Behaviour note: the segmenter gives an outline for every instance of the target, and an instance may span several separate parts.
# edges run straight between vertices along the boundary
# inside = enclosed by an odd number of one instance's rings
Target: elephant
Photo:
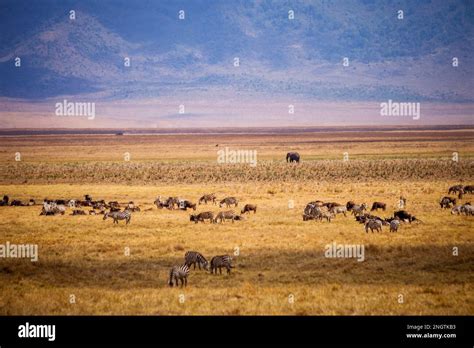
[[[300,157],[299,153],[295,152],[288,152],[286,156],[286,161],[289,162],[295,162],[299,163],[300,161]]]

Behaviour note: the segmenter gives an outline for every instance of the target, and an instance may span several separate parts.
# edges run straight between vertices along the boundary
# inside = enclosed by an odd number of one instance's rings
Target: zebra
[[[184,265],[171,267],[169,282],[168,283],[170,287],[173,287],[173,280],[175,281],[175,285],[178,286],[178,280],[182,281],[181,282],[181,287],[186,286],[187,286],[187,278],[189,274],[189,268],[185,263]]]
[[[230,274],[233,267],[231,264],[232,258],[228,255],[219,255],[221,256],[216,256],[211,259],[210,273],[213,274],[217,274],[217,270],[218,268],[221,275],[222,273],[222,267],[225,267],[227,270],[227,274]]]
[[[400,221],[397,219],[392,219],[394,220],[390,221],[390,232],[397,232],[400,225]]]
[[[364,203],[360,205],[354,205],[352,208],[352,214],[357,216],[358,215],[362,215],[367,208],[367,204],[365,203]]]
[[[204,270],[209,270],[209,263],[206,259],[201,253],[194,251],[187,251],[185,254],[185,264],[189,267],[194,264],[194,269],[196,269],[196,262],[198,265],[199,269],[201,269],[201,265],[202,263]]]
[[[131,219],[131,212],[128,210],[123,210],[125,211],[120,211],[108,212],[104,214],[103,220],[105,220],[109,217],[111,217],[113,219],[113,223],[117,223],[118,225],[118,220],[126,220],[126,224],[129,224]]]
[[[365,223],[365,229],[368,234],[368,230],[370,229],[373,234],[373,232],[374,228],[377,232],[382,232],[382,222],[381,220],[371,219]]]

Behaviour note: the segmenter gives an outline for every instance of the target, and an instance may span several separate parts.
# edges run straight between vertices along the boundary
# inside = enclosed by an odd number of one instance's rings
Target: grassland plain
[[[455,216],[439,208],[438,202],[450,186],[459,182],[472,184],[474,145],[471,131],[427,134],[421,146],[419,134],[391,132],[360,135],[291,135],[280,137],[233,135],[218,136],[128,137],[93,136],[65,137],[0,137],[0,192],[16,199],[80,198],[87,193],[95,199],[135,201],[143,210],[133,214],[131,225],[115,224],[98,216],[39,216],[40,207],[0,207],[0,243],[36,243],[39,247],[39,261],[35,263],[22,259],[0,259],[0,314],[163,314],[297,315],[408,314],[474,314],[474,219],[466,216]],[[302,222],[301,213],[306,203],[315,199],[344,203],[351,199],[361,202],[385,201],[388,205],[388,211],[379,215],[390,216],[396,208],[400,193],[408,198],[407,208],[424,222],[402,225],[398,233],[368,233],[351,217],[338,216],[333,222]],[[214,192],[220,197],[235,195],[241,202],[258,204],[257,214],[251,214],[243,221],[218,225],[190,223],[189,212],[156,209],[152,204],[155,197],[176,195],[196,201],[202,193]],[[181,263],[186,250],[198,250],[208,257],[225,253],[234,255],[235,268],[231,275],[211,275],[203,271],[191,271],[188,288],[168,288],[168,271],[172,265]],[[259,162],[256,166],[216,164],[216,150],[226,146],[237,149],[257,149]],[[365,245],[365,260],[324,257],[325,246],[332,243]],[[281,163],[287,150],[298,150],[304,159],[300,166]],[[216,205],[200,205],[197,211],[220,211]],[[349,163],[342,162],[342,152],[349,152]],[[124,152],[131,153],[131,162],[122,161]],[[451,160],[453,151],[459,153],[459,163]],[[14,162],[15,152],[21,153],[22,161]],[[472,200],[472,196],[466,195],[462,202]],[[459,250],[458,256],[452,255],[455,247]],[[75,303],[70,303],[71,295],[75,295]]]

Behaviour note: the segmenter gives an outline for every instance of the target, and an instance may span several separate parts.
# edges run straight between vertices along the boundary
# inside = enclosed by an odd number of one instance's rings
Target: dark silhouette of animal
[[[352,211],[353,207],[357,204],[353,201],[348,201],[346,204],[347,211]]]
[[[82,210],[77,209],[73,210],[71,215],[86,215],[86,213]]]
[[[257,209],[257,205],[250,204],[246,204],[242,210],[241,209],[241,214],[247,213],[251,213],[249,212],[253,211],[255,215]]]
[[[130,223],[131,217],[131,213],[129,210],[125,210],[123,211],[111,211],[104,214],[103,220],[105,220],[110,217],[111,218],[113,219],[113,223],[116,224],[114,223],[118,224],[119,220],[125,220],[127,225]]]
[[[212,201],[214,205],[215,203],[216,205],[216,197],[214,193],[210,194],[206,194],[202,196],[199,200],[199,205],[203,203],[204,201],[204,204],[208,204],[207,203]]]
[[[450,208],[452,204],[453,208],[455,206],[457,201],[456,198],[453,198],[446,196],[440,200],[440,207],[444,209]]]
[[[448,190],[448,194],[455,193],[463,192],[463,185],[453,185],[455,186],[451,186]]]
[[[333,207],[340,206],[342,205],[336,202],[325,202],[327,203],[323,203],[322,206],[324,206],[328,208],[328,210],[331,210]]]
[[[397,218],[401,221],[409,222],[410,223],[414,221],[421,221],[418,219],[413,215],[404,210],[399,210],[401,211],[396,211],[393,216]]]
[[[34,199],[30,199],[28,204],[29,206],[33,206],[37,204],[36,203]]]
[[[189,208],[194,210],[195,212],[196,208],[196,204],[191,202],[192,201],[184,200],[180,200],[179,203],[179,209],[183,210],[187,210]]]
[[[225,204],[228,209],[231,205],[235,205],[233,206],[236,207],[238,206],[238,200],[234,197],[227,197],[220,201],[219,206],[220,207],[221,207]]]
[[[18,200],[14,200],[12,201],[11,201],[10,205],[13,206],[23,206],[26,205],[21,202],[23,201]]]
[[[194,221],[196,223],[200,222],[200,221],[204,223],[206,221],[204,220],[209,220],[213,224],[214,216],[213,212],[207,211],[209,212],[203,212],[198,214],[190,215],[190,221]]]
[[[9,201],[9,197],[8,195],[4,195],[2,201],[0,201],[0,206],[8,206]]]
[[[288,152],[286,156],[286,162],[294,162],[299,163],[300,161],[300,157],[299,153],[295,152]]]
[[[141,209],[137,206],[135,205],[133,201],[130,201],[127,205],[126,210],[128,210],[132,212],[139,212]]]
[[[222,274],[222,267],[224,267],[227,269],[227,273],[230,274],[231,272],[231,268],[234,268],[231,263],[232,259],[229,255],[219,255],[221,256],[216,256],[211,259],[210,273],[213,274],[217,274],[217,269],[219,269],[219,273]]]
[[[168,283],[170,287],[173,287],[173,279],[174,281],[176,286],[178,286],[178,281],[181,281],[181,287],[186,286],[187,286],[187,278],[189,274],[189,267],[185,264],[180,266],[175,266],[171,269]]]
[[[190,267],[194,264],[194,269],[196,269],[196,265],[197,263],[200,270],[201,268],[201,264],[205,270],[209,270],[209,263],[206,259],[201,253],[194,251],[187,251],[185,254],[185,266],[186,264],[189,268]]]
[[[386,209],[386,204],[382,202],[374,202],[372,206],[371,211],[377,211],[378,209],[382,209],[384,212]]]
[[[226,220],[232,220],[232,224],[233,223],[236,217],[236,215],[234,211],[232,210],[229,211],[219,212],[216,216],[214,220],[214,223],[221,223],[225,221]]]
[[[474,185],[466,185],[468,186],[464,186],[463,191],[465,193],[473,194],[474,192]]]

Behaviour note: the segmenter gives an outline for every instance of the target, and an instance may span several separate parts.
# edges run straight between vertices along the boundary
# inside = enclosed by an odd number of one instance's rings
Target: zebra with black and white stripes
[[[123,210],[125,211],[110,211],[104,214],[103,220],[105,220],[109,217],[111,217],[113,219],[113,223],[118,223],[119,220],[126,220],[126,224],[129,224],[131,219],[131,211],[127,210]]]
[[[206,259],[201,253],[194,251],[187,251],[185,254],[185,264],[189,267],[191,267],[191,265],[194,265],[194,269],[196,269],[196,264],[198,264],[199,269],[201,269],[201,265],[202,263],[204,270],[209,270],[209,263]]]
[[[173,287],[173,280],[175,281],[175,285],[178,286],[178,282],[180,279],[181,283],[181,287],[186,286],[187,286],[187,278],[189,274],[189,268],[185,263],[184,265],[171,267],[169,282],[168,283],[170,287]]]
[[[218,268],[221,275],[222,273],[222,267],[224,267],[227,269],[227,273],[230,274],[231,270],[231,268],[235,268],[231,265],[232,260],[231,256],[227,255],[219,255],[221,256],[216,256],[211,259],[211,263],[210,270],[211,274],[214,274],[214,270],[216,275],[217,274],[217,270]]]

